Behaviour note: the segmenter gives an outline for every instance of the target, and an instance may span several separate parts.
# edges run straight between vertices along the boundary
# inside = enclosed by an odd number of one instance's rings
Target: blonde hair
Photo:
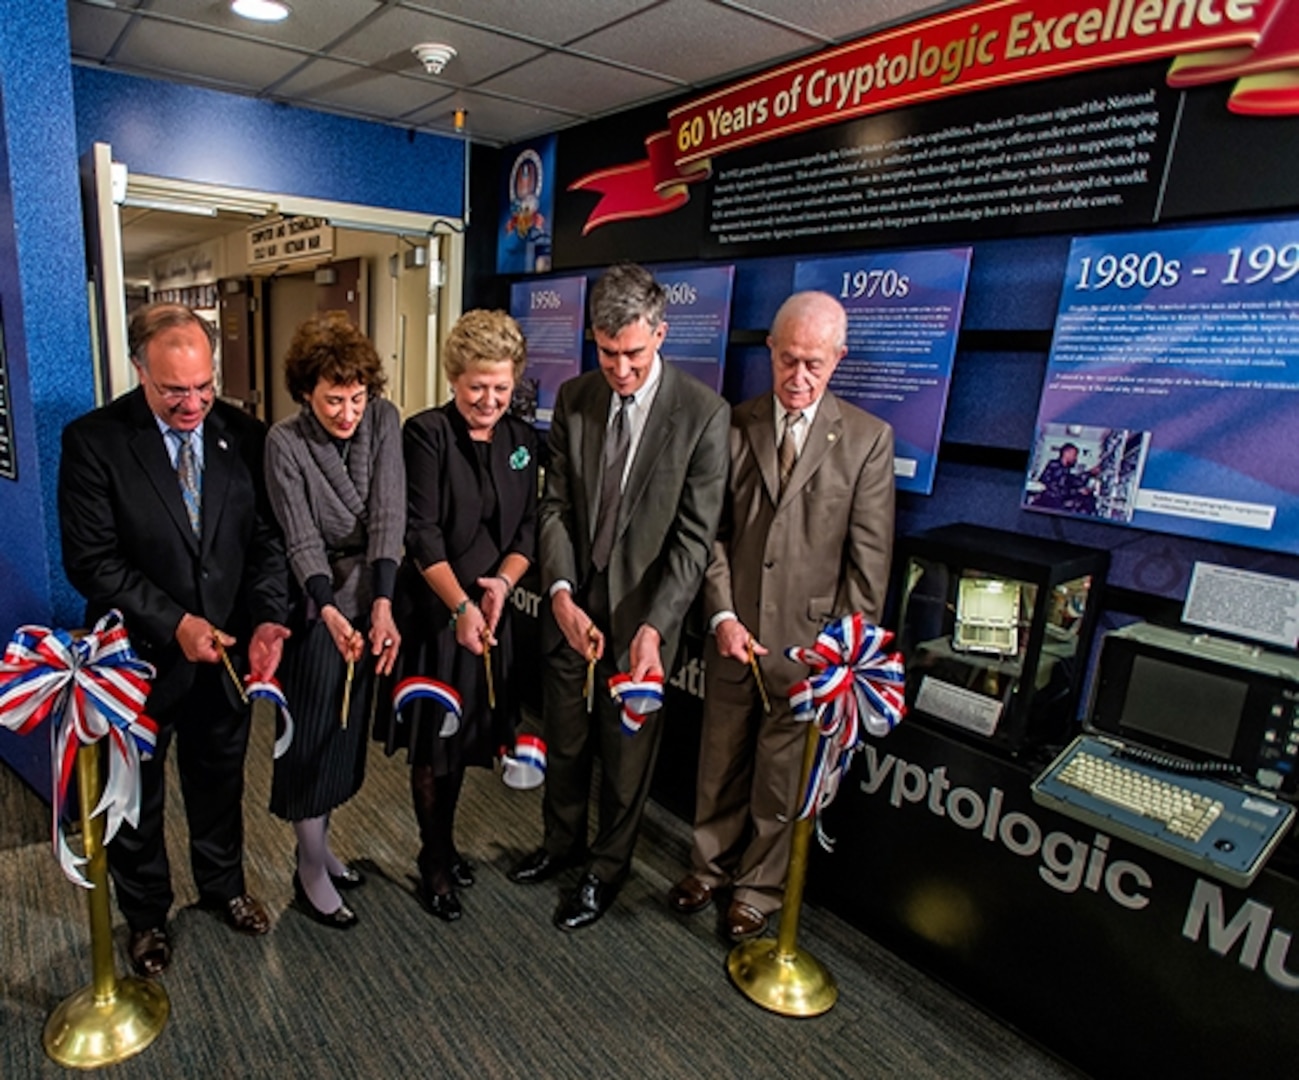
[[[511,362],[513,378],[517,383],[526,365],[526,340],[517,322],[504,311],[496,310],[475,309],[464,313],[453,327],[446,341],[444,351],[444,364],[448,378],[458,378],[470,367],[484,367],[507,361]]]

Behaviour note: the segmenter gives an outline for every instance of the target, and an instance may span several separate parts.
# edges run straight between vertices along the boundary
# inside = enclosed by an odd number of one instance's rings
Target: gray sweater
[[[314,575],[325,574],[333,584],[335,605],[351,620],[368,611],[372,596],[369,566],[382,559],[397,561],[401,558],[406,506],[406,484],[398,409],[384,398],[371,398],[353,437],[348,441],[346,459],[307,406],[297,415],[274,424],[266,440],[266,484],[273,509],[285,534],[288,563],[301,586]]]

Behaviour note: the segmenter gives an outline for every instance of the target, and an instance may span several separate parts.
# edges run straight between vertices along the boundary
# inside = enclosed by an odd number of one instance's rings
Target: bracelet
[[[454,627],[459,617],[465,614],[468,608],[473,602],[467,597],[453,609],[450,619],[450,625]]]
[[[514,585],[506,575],[498,573],[495,577],[500,580],[505,584],[507,597],[514,590]]]

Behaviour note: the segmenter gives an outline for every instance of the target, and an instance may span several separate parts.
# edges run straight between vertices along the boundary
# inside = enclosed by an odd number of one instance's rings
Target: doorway
[[[91,247],[99,314],[96,339],[104,356],[104,396],[116,396],[134,385],[134,372],[124,353],[127,296],[198,301],[199,312],[220,325],[237,313],[231,305],[247,304],[247,337],[227,358],[241,367],[225,380],[244,406],[270,423],[297,410],[282,389],[282,358],[293,329],[321,303],[315,271],[336,266],[337,281],[346,296],[345,266],[360,266],[349,278],[354,303],[323,301],[325,307],[353,308],[387,368],[389,395],[405,416],[445,400],[445,379],[440,375],[437,327],[451,324],[460,314],[464,243],[459,220],[269,193],[252,192],[133,174],[111,159],[110,149],[98,143],[88,170],[97,220]],[[248,229],[269,219],[309,217],[323,219],[332,231],[332,251],[318,259],[309,257],[274,265],[250,265]],[[222,294],[232,280],[247,283],[234,294]],[[113,289],[114,242],[120,274]],[[114,306],[122,315],[103,317]]]

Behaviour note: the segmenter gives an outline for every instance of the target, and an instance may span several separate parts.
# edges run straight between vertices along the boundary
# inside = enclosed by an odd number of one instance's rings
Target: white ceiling
[[[951,0],[468,0],[289,0],[294,13],[281,24],[254,23],[231,14],[227,0],[68,0],[72,62],[199,86],[440,134],[455,134],[454,111],[467,109],[467,135],[474,141],[498,147],[581,123],[654,100],[670,98],[928,13],[961,5]],[[425,41],[450,44],[458,53],[440,77],[428,74],[410,48]]]

